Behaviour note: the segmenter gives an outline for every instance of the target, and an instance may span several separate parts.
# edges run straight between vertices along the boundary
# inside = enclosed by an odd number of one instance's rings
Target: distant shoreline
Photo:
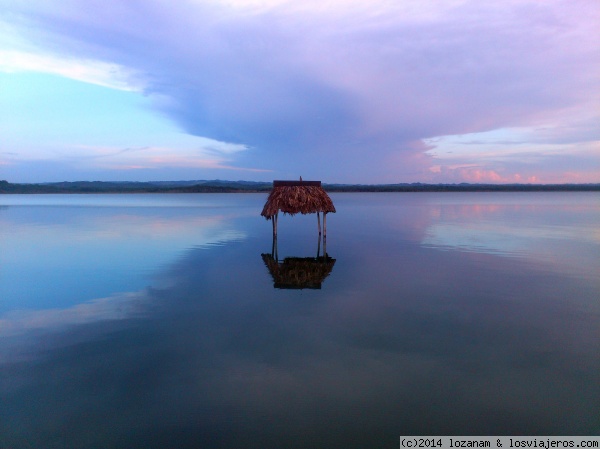
[[[230,181],[213,180],[208,181],[116,182],[90,181],[25,184],[0,181],[0,194],[77,194],[112,193],[116,194],[125,193],[260,193],[269,192],[272,188],[272,182]],[[329,184],[323,183],[323,188],[329,192],[539,192],[550,191],[557,192],[565,191],[587,192],[600,191],[600,184],[453,184],[426,184],[422,183],[380,184],[365,185],[361,184]]]

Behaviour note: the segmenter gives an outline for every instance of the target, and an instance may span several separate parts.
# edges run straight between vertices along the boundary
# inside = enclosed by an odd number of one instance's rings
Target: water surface
[[[327,216],[326,258],[318,241],[316,216],[280,217],[276,258],[273,252],[270,224],[259,216],[265,194],[101,195],[0,195],[0,447],[157,447],[224,447],[396,447],[400,434],[444,435],[461,434],[586,435],[600,432],[600,197],[594,193],[376,193],[331,194],[338,212]]]

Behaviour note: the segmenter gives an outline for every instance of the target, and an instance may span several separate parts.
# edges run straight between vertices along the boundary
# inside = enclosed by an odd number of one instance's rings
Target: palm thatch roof
[[[273,181],[273,188],[268,197],[261,214],[268,220],[275,216],[279,210],[286,214],[294,215],[298,213],[305,214],[323,212],[323,213],[336,212],[335,208],[331,199],[322,187],[320,181]]]
[[[320,289],[322,283],[332,270],[336,260],[327,256],[314,258],[310,257],[303,258],[299,257],[290,257],[286,258],[281,262],[277,261],[271,254],[261,254],[262,258],[270,273],[274,281],[274,288],[283,289]]]

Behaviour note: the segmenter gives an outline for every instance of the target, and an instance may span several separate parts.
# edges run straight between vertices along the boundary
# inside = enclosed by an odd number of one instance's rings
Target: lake
[[[259,216],[267,194],[19,195],[0,195],[0,448],[347,448],[398,447],[399,435],[598,435],[600,431],[600,196],[596,193],[331,193],[338,213],[327,215],[327,242],[319,242],[315,215],[279,216],[277,248],[273,246],[271,224]]]

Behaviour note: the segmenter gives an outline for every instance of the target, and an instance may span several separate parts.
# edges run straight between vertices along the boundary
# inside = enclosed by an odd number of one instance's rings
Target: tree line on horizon
[[[131,182],[87,181],[40,183],[11,183],[5,180],[0,180],[0,193],[6,194],[83,193],[246,193],[269,192],[272,187],[272,182],[236,181],[183,181]],[[480,191],[484,192],[505,191],[600,191],[600,184],[470,184],[466,183],[454,184],[436,184],[414,183],[382,184],[324,184],[323,188],[329,192],[455,192]]]

